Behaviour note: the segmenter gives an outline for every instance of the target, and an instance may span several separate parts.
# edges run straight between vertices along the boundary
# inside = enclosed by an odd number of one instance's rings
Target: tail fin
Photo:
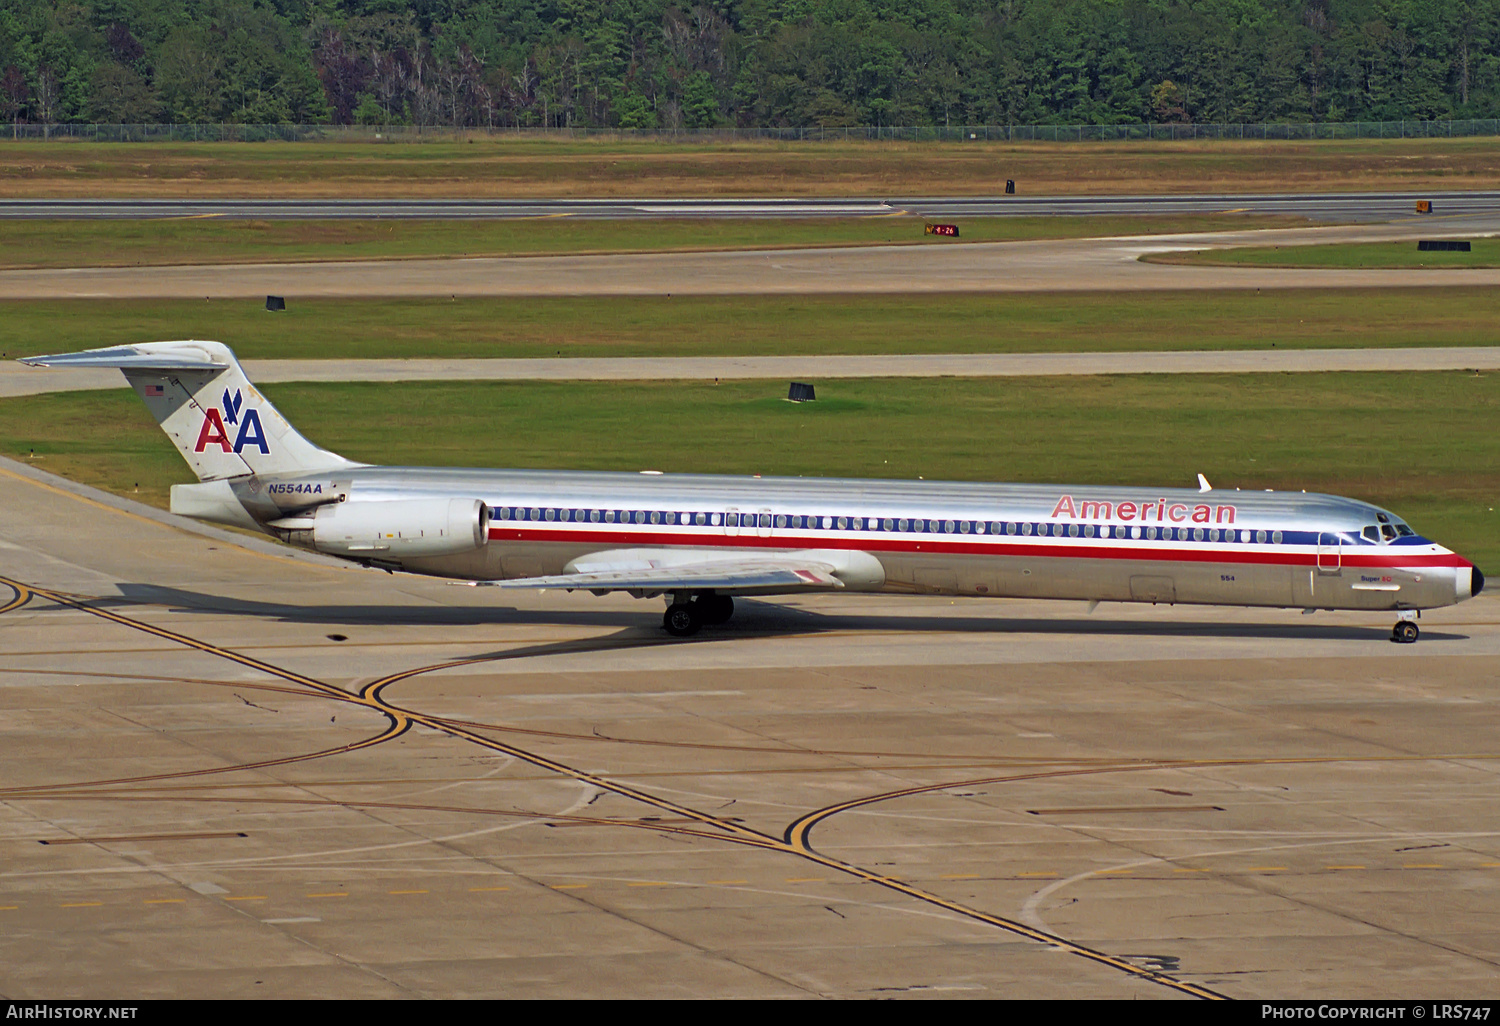
[[[359,465],[318,447],[300,435],[250,383],[231,350],[223,344],[205,340],[145,343],[50,356],[24,358],[22,364],[51,367],[120,368],[200,480],[217,480],[243,476],[335,470]]]

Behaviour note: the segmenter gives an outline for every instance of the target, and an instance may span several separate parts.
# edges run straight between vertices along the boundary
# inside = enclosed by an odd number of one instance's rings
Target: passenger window
[[[1034,526],[1031,522],[1026,522],[1021,525],[1021,532],[1023,536],[1029,536],[1033,534]]]
[[[785,528],[787,525],[787,518],[783,515],[778,515],[775,519],[775,526],[779,528]]]
[[[1272,542],[1275,544],[1281,544],[1283,539],[1283,533],[1280,531],[1274,531],[1272,535]]]
[[[1264,544],[1267,539],[1267,534],[1264,530],[1256,531],[1255,539],[1257,543]]]

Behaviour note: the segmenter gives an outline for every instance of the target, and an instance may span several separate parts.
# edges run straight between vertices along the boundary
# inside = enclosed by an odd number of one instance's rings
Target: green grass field
[[[1500,561],[1500,376],[1429,372],[1409,374],[1313,374],[1001,379],[819,380],[817,404],[787,404],[784,382],[512,384],[508,383],[286,384],[267,386],[266,393],[310,439],[354,459],[383,463],[667,471],[1192,486],[1201,471],[1220,489],[1307,489],[1357,497],[1388,506],[1421,530],[1488,568]],[[169,484],[191,479],[186,466],[131,391],[60,394],[0,401],[0,452],[75,479],[165,506]]]
[[[1308,226],[1315,223],[1300,217],[1221,215],[1074,217],[998,217],[961,219],[959,239],[925,235],[923,218],[911,215],[852,218],[630,220],[554,218],[495,220],[246,220],[211,218],[168,218],[144,220],[0,220],[0,268],[35,268],[201,264],[710,250],[907,244],[948,245],[979,242]]]
[[[368,300],[291,300],[286,313],[268,313],[254,300],[64,300],[0,302],[0,359],[151,340],[195,338],[223,341],[244,358],[543,357],[1102,351],[1460,345],[1493,345],[1500,312],[1500,291],[1482,288],[1417,288],[1407,289],[1125,293],[830,296],[615,297]]]
[[[1491,268],[1500,267],[1500,239],[1473,239],[1470,252],[1437,251],[1419,252],[1416,241],[1273,247],[1249,247],[1149,255],[1143,258],[1151,262],[1198,265],[1346,269]]]

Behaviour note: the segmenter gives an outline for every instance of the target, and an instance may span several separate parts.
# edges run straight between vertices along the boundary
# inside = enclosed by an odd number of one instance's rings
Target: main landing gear
[[[664,615],[663,626],[666,631],[676,637],[686,637],[696,634],[704,625],[716,625],[727,621],[733,614],[734,605],[731,596],[708,593],[685,596],[679,594],[674,596]]]
[[[1393,628],[1391,641],[1398,643],[1408,644],[1417,642],[1419,635],[1419,628],[1416,622],[1417,614],[1415,610],[1403,610],[1398,612],[1398,621]]]

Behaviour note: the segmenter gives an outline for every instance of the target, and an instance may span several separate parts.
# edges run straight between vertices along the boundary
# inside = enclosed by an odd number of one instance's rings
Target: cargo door
[[[1130,581],[1130,592],[1132,601],[1173,604],[1176,600],[1175,582],[1172,577],[1156,576],[1131,576]]]

